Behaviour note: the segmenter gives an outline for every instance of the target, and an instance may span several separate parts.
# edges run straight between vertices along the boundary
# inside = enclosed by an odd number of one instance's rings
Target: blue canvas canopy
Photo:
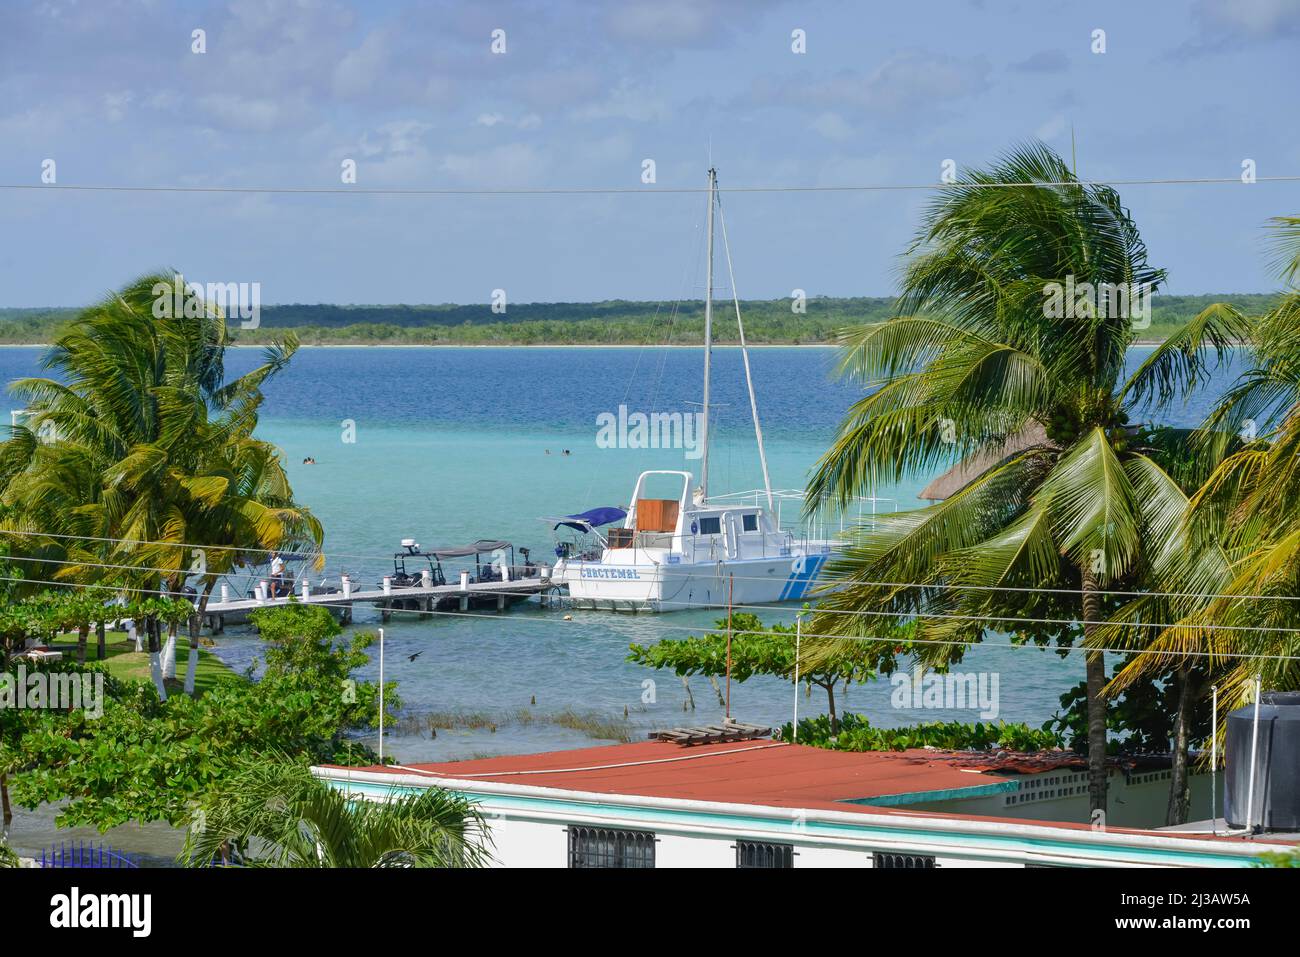
[[[554,527],[557,529],[562,526],[570,527],[578,531],[584,531],[589,528],[596,528],[625,518],[627,514],[625,510],[615,507],[597,507],[584,512],[568,516],[556,522]]]

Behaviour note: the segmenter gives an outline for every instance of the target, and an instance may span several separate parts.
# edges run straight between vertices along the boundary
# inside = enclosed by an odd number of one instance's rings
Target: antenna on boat
[[[714,240],[714,210],[716,186],[716,170],[710,166],[708,173],[708,194],[706,278],[704,345],[705,349],[702,412],[702,456],[700,485],[697,491],[697,498],[700,505],[707,500],[709,449],[710,387],[712,328],[713,266]]]
[[[739,338],[746,381],[768,508],[770,513],[774,508],[772,490],[750,365],[729,244],[724,214],[719,197],[718,202],[718,212],[739,334]]]

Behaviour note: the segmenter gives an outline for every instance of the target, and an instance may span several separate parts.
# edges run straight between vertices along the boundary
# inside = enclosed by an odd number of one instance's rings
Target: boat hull
[[[715,562],[687,564],[668,561],[620,562],[616,557],[596,562],[572,561],[556,567],[556,575],[567,587],[571,602],[577,607],[629,610],[669,611],[797,601],[807,598],[816,585],[830,552],[746,559],[722,559]]]

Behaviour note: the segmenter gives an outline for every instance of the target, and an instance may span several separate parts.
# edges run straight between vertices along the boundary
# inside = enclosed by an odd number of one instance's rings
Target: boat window
[[[700,517],[699,524],[699,533],[705,535],[715,535],[720,533],[721,529],[720,524],[721,520],[719,516]]]
[[[742,518],[743,526],[743,531],[750,532],[758,531],[758,518],[757,513],[745,513]]]
[[[654,832],[579,826],[568,827],[568,867],[581,869],[604,868],[655,868],[655,838]]]
[[[736,868],[741,869],[778,869],[793,868],[794,845],[753,841],[738,841],[736,845]]]

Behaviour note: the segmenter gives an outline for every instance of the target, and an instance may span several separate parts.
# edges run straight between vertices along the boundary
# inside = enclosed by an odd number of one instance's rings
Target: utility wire
[[[345,186],[329,187],[125,185],[95,184],[36,184],[0,183],[0,190],[33,191],[154,193],[220,193],[312,195],[471,196],[511,195],[535,196],[546,195],[655,195],[696,194],[708,191],[708,187],[613,186],[609,187],[379,187]],[[1034,181],[1001,183],[940,182],[892,184],[792,185],[763,185],[719,187],[718,192],[745,193],[822,193],[1037,188],[1161,185],[1245,185],[1238,176],[1230,177],[1194,177],[1138,178],[1102,180]],[[1277,183],[1300,182],[1300,174],[1256,178],[1255,183]]]
[[[967,641],[952,639],[926,639],[913,644],[964,647],[977,645],[984,648],[1037,650],[1068,654],[1098,652],[1126,654],[1196,657],[1210,657],[1289,661],[1300,661],[1300,655],[1292,655],[1127,648],[1123,647],[1059,646],[1048,647],[1030,643]],[[109,589],[115,591],[171,597],[183,597],[172,591],[132,587],[51,581],[43,581],[1,576],[0,581],[24,582],[62,587]],[[908,640],[895,637],[873,637],[803,632],[801,637],[879,643],[896,646]],[[866,616],[976,620],[1009,620],[982,616],[957,616],[863,611],[855,613]],[[483,614],[430,609],[394,609],[402,614],[486,620]],[[312,600],[301,604],[330,608],[350,608],[358,601],[367,604],[401,596],[400,591],[384,598],[376,598],[329,601]],[[653,626],[661,631],[685,631],[715,635],[726,634],[726,628],[702,628],[698,626],[655,622]],[[1297,633],[1300,629],[1269,627],[1229,626],[1204,626],[1216,630]],[[745,633],[769,637],[794,637],[788,632],[758,630]],[[520,593],[479,590],[472,594],[491,596],[502,595],[517,597]],[[1202,626],[1141,624],[1149,627],[1198,629]],[[551,617],[538,619],[549,623],[568,624],[563,619]],[[770,606],[752,606],[738,605],[732,607],[771,610]],[[1078,622],[1082,624],[1106,625],[1111,622]],[[1022,621],[1050,621],[1033,619],[1018,619]],[[284,606],[264,605],[268,609]]]
[[[95,537],[22,530],[0,530],[0,538],[11,535],[119,544],[150,545],[217,553],[224,552],[243,552],[265,555],[275,552],[286,558],[313,560],[325,553],[280,552],[273,548],[258,548]],[[846,583],[854,586],[905,589],[923,589],[1080,595],[1081,589],[1047,587],[872,581],[853,581]],[[1097,593],[1103,596],[1169,598],[1207,600],[1300,601],[1300,596],[1284,595],[1243,595],[1223,593],[1168,592],[1098,589]],[[24,561],[111,569],[196,574],[183,569],[68,561],[21,556],[0,556],[0,561]],[[330,552],[330,557],[347,558],[384,564],[390,562],[394,554],[352,554]],[[771,577],[734,575],[736,581],[771,581]],[[207,572],[216,575],[239,575],[233,568],[230,572]],[[430,557],[434,553],[422,552],[405,557]]]

